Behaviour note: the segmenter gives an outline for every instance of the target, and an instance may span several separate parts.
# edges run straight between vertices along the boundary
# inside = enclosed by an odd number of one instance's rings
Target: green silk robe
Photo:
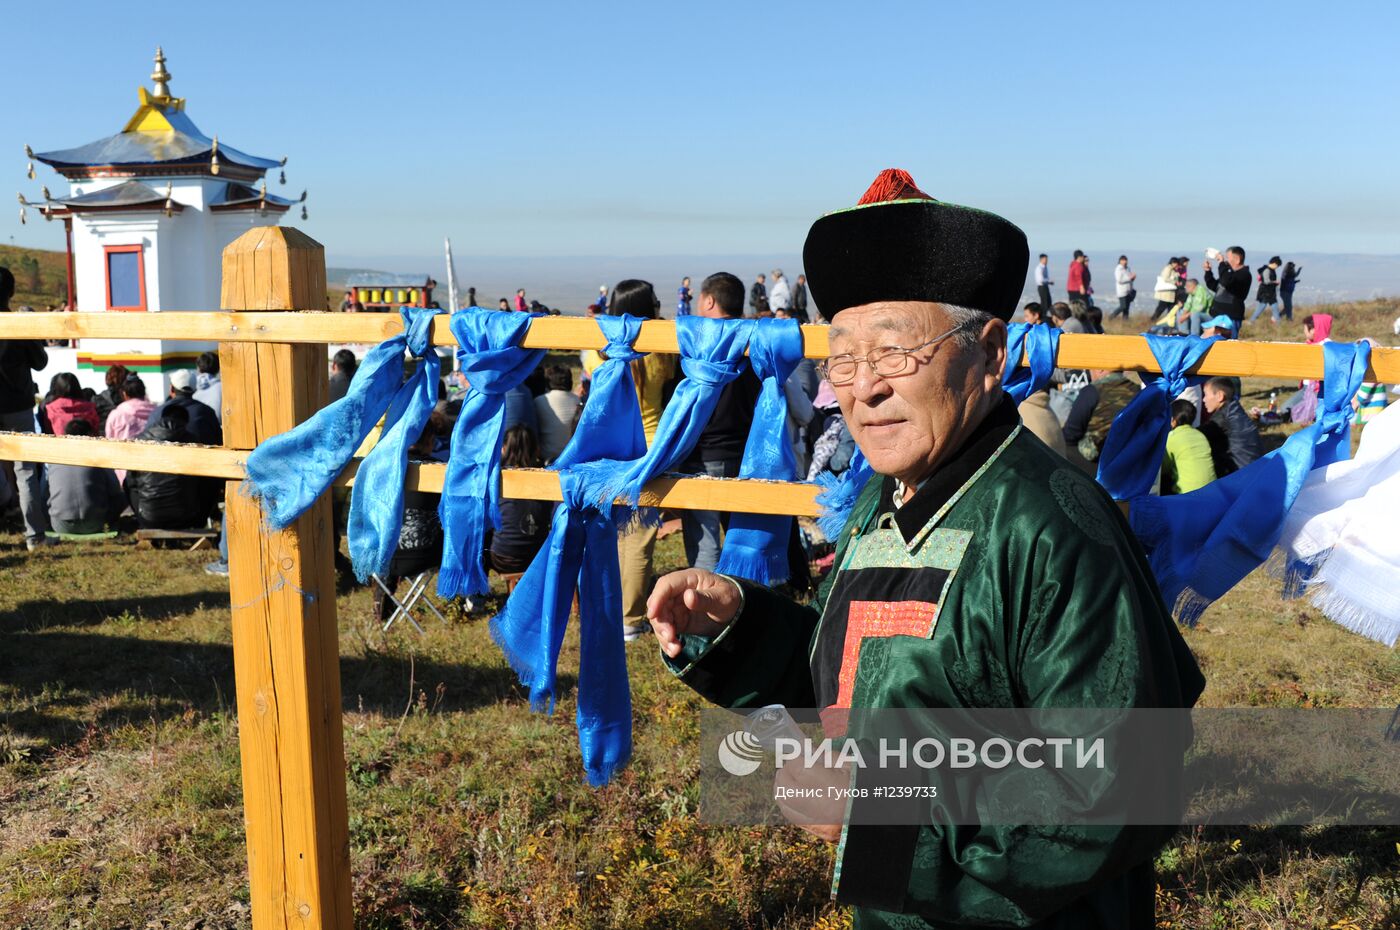
[[[801,605],[744,580],[745,608],[716,638],[686,636],[681,656],[664,659],[675,674],[709,700],[735,710],[777,703],[792,707],[929,708],[1098,708],[1191,707],[1205,682],[1173,621],[1121,512],[1099,486],[1021,427],[1014,406],[1005,399],[946,464],[897,510],[892,505],[893,480],[877,475],[864,489],[838,544],[835,566],[813,606]],[[1174,831],[1171,827],[950,826],[931,821],[901,826],[846,825],[838,849],[832,896],[855,907],[857,928],[1000,926],[1058,928],[1150,928],[1154,920],[1153,854]]]

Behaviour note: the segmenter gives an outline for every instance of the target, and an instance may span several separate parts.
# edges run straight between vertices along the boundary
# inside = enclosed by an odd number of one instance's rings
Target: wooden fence
[[[320,245],[294,228],[263,227],[250,230],[224,250],[221,303],[226,312],[0,314],[0,339],[143,338],[207,340],[220,342],[224,448],[0,432],[0,458],[226,478],[232,626],[253,927],[257,929],[348,930],[353,926],[330,502],[326,495],[284,531],[269,531],[255,502],[238,493],[248,454],[258,443],[303,421],[328,401],[326,343],[377,343],[401,331],[397,315],[288,312],[325,303],[325,256]],[[815,489],[809,485],[726,479],[661,478],[648,484],[642,502],[650,506],[816,516]],[[1198,374],[1319,378],[1322,373],[1322,348],[1295,344],[1226,342],[1213,346],[1193,370]],[[1155,360],[1139,337],[1064,335],[1057,361],[1061,367],[1155,372]],[[600,349],[606,344],[597,325],[587,319],[534,319],[523,344],[529,348]],[[560,500],[559,480],[551,471],[506,469],[502,493],[509,497]],[[645,322],[635,347],[641,352],[677,352],[674,323]],[[1400,381],[1400,350],[1375,350],[1369,380]],[[445,465],[423,464],[409,468],[409,487],[440,492]],[[826,327],[803,328],[806,356],[827,355]],[[455,346],[444,314],[433,323],[434,345]],[[337,483],[353,483],[353,464]]]

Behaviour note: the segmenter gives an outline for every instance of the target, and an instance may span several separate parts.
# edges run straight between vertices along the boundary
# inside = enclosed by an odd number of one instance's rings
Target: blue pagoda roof
[[[199,131],[184,113],[179,113],[180,121],[189,127],[160,133],[142,132],[121,132],[75,148],[35,153],[35,159],[56,169],[110,166],[130,167],[151,166],[175,166],[182,163],[205,164],[211,162],[214,141]],[[221,161],[263,171],[280,166],[280,161],[251,155],[220,142],[217,155]]]
[[[71,208],[99,207],[132,207],[148,205],[163,205],[167,199],[166,195],[157,191],[146,185],[136,181],[126,182],[82,195],[58,199],[52,202]]]
[[[254,156],[210,138],[199,129],[185,111],[185,99],[171,96],[163,52],[157,48],[156,70],[151,76],[156,83],[154,89],[138,88],[140,106],[121,132],[77,147],[32,154],[34,158],[71,177],[96,169],[111,168],[116,173],[141,174],[144,169],[164,176],[188,167],[192,172],[218,174],[224,166],[232,167],[236,178],[256,177],[286,161]]]

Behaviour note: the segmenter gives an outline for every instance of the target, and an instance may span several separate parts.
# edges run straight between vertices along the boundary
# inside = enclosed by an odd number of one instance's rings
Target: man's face
[[[1227,251],[1226,256],[1227,262],[1232,269],[1239,269],[1243,264],[1243,258],[1237,253],[1233,251]]]
[[[1044,265],[1048,264],[1048,256],[1041,256],[1039,259],[1039,264]]]
[[[912,484],[928,476],[964,439],[993,403],[1005,361],[1006,329],[1002,321],[992,321],[983,329],[978,344],[968,349],[954,337],[914,353],[905,374],[888,378],[877,375],[862,361],[852,382],[834,387],[846,424],[874,470]],[[830,333],[831,353],[863,356],[881,346],[913,347],[946,333],[952,326],[947,313],[935,302],[878,302],[845,310],[833,321]]]
[[[759,274],[756,279],[758,283],[764,283],[766,279],[765,275]]]
[[[1129,261],[1125,258],[1120,258],[1119,265],[1126,267]]]
[[[1198,286],[1194,281],[1188,281],[1185,286],[1185,290],[1188,295],[1194,293],[1194,292]]]
[[[1225,394],[1217,388],[1207,385],[1203,390],[1203,404],[1206,412],[1212,414],[1222,406],[1225,402]]]
[[[1025,308],[1023,311],[1023,317],[1025,322],[1032,325],[1038,324],[1043,321],[1043,316],[1041,312],[1031,308]]]

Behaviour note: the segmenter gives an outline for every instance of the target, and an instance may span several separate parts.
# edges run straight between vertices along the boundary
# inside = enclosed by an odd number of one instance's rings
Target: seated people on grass
[[[1138,393],[1140,385],[1120,371],[1092,370],[1093,380],[1078,392],[1066,418],[1063,429],[1067,459],[1091,476],[1097,473],[1097,462],[1109,429],[1114,419]]]
[[[1195,405],[1189,401],[1178,399],[1171,404],[1172,427],[1167,439],[1162,469],[1162,494],[1184,494],[1202,487],[1215,480],[1216,476],[1209,440],[1194,425],[1197,413]]]
[[[553,506],[549,501],[502,498],[500,504],[501,525],[492,535],[489,546],[490,565],[497,573],[512,574],[524,572],[542,546],[549,531]],[[538,468],[544,465],[533,433],[524,426],[516,425],[507,430],[504,436],[501,453],[502,468]]]
[[[572,373],[567,366],[552,364],[543,369],[547,390],[533,399],[539,426],[541,451],[545,462],[552,462],[561,452],[572,437],[580,406],[579,398],[573,391]]]
[[[85,535],[99,533],[115,525],[126,504],[126,499],[115,475],[110,469],[90,466],[51,464],[47,468],[49,489],[48,510],[51,528],[58,534]],[[64,436],[94,436],[95,432],[91,424],[85,419],[72,419],[66,423]]]
[[[222,390],[219,357],[215,351],[207,351],[200,354],[196,363],[197,372],[193,397],[197,401],[204,404],[210,408],[218,421],[222,423]]]
[[[44,412],[49,426],[48,431],[60,436],[66,435],[66,424],[75,419],[82,419],[91,425],[95,434],[101,422],[96,406],[90,398],[91,393],[82,389],[75,374],[62,372],[53,376],[49,393],[44,406]]]
[[[111,412],[126,399],[122,387],[132,374],[124,365],[116,364],[108,367],[104,375],[105,389],[91,398],[98,412],[100,424],[95,435],[103,435],[106,422]]]
[[[137,471],[129,471],[125,486],[127,497],[141,529],[198,529],[206,527],[222,492],[222,482],[218,479],[196,476]],[[189,431],[187,409],[179,404],[168,407],[163,417],[135,438],[145,441],[177,443],[194,443],[198,441]]]
[[[209,445],[222,445],[222,435],[220,423],[215,411],[206,404],[194,398],[195,384],[195,373],[182,369],[171,372],[170,377],[171,385],[169,398],[151,413],[146,424],[148,428],[156,425],[170,409],[178,407],[185,411],[188,432],[193,438],[187,441]]]
[[[329,380],[328,404],[342,399],[345,395],[358,367],[358,361],[354,353],[347,349],[340,349],[334,354],[331,364],[331,374]]]
[[[442,557],[443,531],[439,518],[440,494],[407,488],[404,494],[404,511],[397,550],[392,558],[386,575],[381,579],[391,592],[396,591],[402,579],[415,577],[440,565]],[[448,418],[441,412],[434,410],[418,439],[409,449],[409,460],[428,460],[431,456],[438,438],[450,430]],[[393,606],[382,588],[370,581],[375,615],[382,624],[392,614]]]
[[[1202,431],[1210,443],[1217,477],[1223,477],[1255,461],[1262,453],[1262,444],[1257,425],[1239,403],[1235,381],[1227,377],[1215,377],[1208,380],[1203,387],[1203,406],[1210,419],[1202,427]]]
[[[1214,293],[1207,288],[1202,287],[1196,278],[1188,278],[1185,283],[1186,298],[1178,313],[1176,321],[1179,331],[1192,335],[1201,335],[1202,325],[1212,314],[1215,297]]]

